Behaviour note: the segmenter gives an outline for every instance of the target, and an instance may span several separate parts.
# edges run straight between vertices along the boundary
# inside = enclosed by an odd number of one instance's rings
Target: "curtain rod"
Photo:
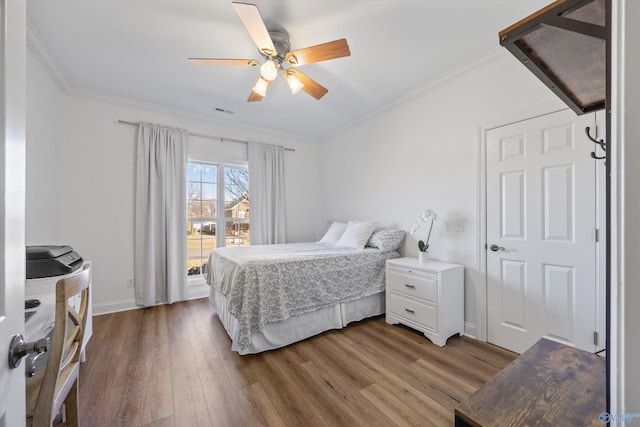
[[[248,143],[249,141],[212,135],[194,132],[188,131],[188,134],[192,136],[196,136],[211,139],[215,139],[219,140],[223,143],[226,141],[241,143]],[[142,122],[137,122],[119,119],[117,122],[121,124],[138,125]],[[295,149],[286,147],[284,147],[284,151],[290,151],[295,152]]]

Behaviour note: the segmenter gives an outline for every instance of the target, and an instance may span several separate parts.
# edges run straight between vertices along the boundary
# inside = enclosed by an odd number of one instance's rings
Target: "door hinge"
[[[598,333],[597,331],[594,331],[593,335],[594,345],[597,346],[599,344]]]
[[[596,140],[599,136],[599,127],[596,122],[596,124],[594,124],[594,135],[595,133],[594,137]]]
[[[594,232],[594,238],[595,242],[599,242],[600,241],[599,236],[599,228],[596,228]]]

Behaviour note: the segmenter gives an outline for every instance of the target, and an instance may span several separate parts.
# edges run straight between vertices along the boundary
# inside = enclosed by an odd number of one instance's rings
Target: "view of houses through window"
[[[210,254],[216,247],[233,246],[250,245],[249,201],[249,174],[246,168],[221,164],[190,161],[187,166],[187,198],[186,202],[187,216],[187,240],[188,258],[187,267],[189,276],[203,274],[206,270],[206,265]],[[222,234],[217,232],[223,230]]]

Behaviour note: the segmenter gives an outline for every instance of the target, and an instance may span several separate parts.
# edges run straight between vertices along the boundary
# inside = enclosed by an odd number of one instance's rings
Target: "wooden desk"
[[[553,426],[602,426],[598,416],[606,410],[606,384],[605,359],[593,354],[545,339],[541,339],[533,346],[486,383],[455,409],[455,427],[555,425]]]

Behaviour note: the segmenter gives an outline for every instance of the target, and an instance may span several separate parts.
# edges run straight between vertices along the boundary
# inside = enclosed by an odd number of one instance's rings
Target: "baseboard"
[[[121,300],[104,303],[98,303],[93,305],[93,316],[98,315],[107,314],[141,308],[141,307],[135,304],[135,299],[129,299],[125,300]],[[205,285],[191,286],[187,288],[187,300],[197,299],[201,298],[208,297],[210,289],[208,285],[204,284]]]
[[[208,297],[211,289],[208,284],[205,283],[200,285],[190,286],[187,287],[187,299],[196,299],[201,298]]]
[[[139,308],[136,304],[134,299],[130,299],[126,300],[122,300],[104,303],[93,304],[93,316],[130,310],[134,309]]]
[[[476,325],[472,323],[468,322],[465,322],[464,327],[464,335],[471,338],[476,339],[478,339],[476,333]]]

